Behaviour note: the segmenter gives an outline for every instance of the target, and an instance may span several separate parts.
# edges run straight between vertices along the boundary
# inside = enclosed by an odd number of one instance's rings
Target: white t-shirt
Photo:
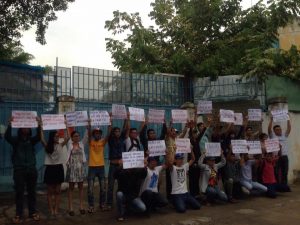
[[[62,144],[55,144],[54,147],[54,152],[52,154],[48,154],[46,151],[44,164],[47,165],[54,165],[63,164],[65,162],[67,154],[67,150],[66,145],[62,146]]]
[[[154,168],[154,170],[147,168],[147,175],[141,187],[141,189],[140,194],[141,194],[146,190],[150,190],[157,193],[158,191],[158,185],[159,175],[163,168],[163,166],[158,166]]]
[[[189,169],[189,163],[187,163],[180,167],[173,165],[173,167],[171,171],[171,176],[172,190],[171,194],[184,194],[188,192],[187,187],[187,173]]]
[[[132,143],[136,145],[137,145],[137,143],[134,139],[133,142],[131,140],[129,136],[128,138],[126,138],[125,142],[126,148],[126,152],[128,152],[130,147],[131,147]],[[135,145],[130,151],[130,152],[133,151],[140,151],[141,149],[138,149]],[[141,148],[141,144],[140,143],[140,148]],[[139,141],[139,138],[138,139]]]
[[[271,134],[272,138],[278,138],[280,144],[282,148],[281,152],[283,156],[287,156],[288,154],[288,141],[287,143],[288,136],[287,138],[285,134],[283,134],[280,136],[278,136],[273,133]]]

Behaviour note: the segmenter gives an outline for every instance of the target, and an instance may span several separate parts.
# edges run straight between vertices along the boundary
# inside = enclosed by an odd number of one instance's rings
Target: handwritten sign
[[[90,111],[91,126],[106,126],[111,125],[109,113],[106,111]]]
[[[37,115],[37,112],[35,111],[12,111],[12,118],[13,116],[12,127],[15,128],[34,128],[38,127],[38,124],[36,119]]]
[[[223,122],[229,123],[233,123],[235,122],[234,111],[230,110],[226,110],[220,109],[220,121]]]
[[[280,144],[278,139],[268,139],[263,143],[265,143],[265,147],[267,152],[269,153],[270,152],[279,152],[280,150]]]
[[[43,126],[43,130],[53,130],[66,129],[65,120],[64,115],[60,114],[43,114],[45,115],[41,115],[42,122]]]
[[[88,125],[88,116],[87,111],[78,111],[74,112],[70,112],[66,113],[67,126],[69,127],[73,127],[86,126]]]
[[[176,153],[190,153],[191,151],[191,146],[190,139],[186,138],[178,138],[175,140],[176,148]]]
[[[243,114],[241,113],[234,113],[235,120],[234,123],[236,125],[243,125]]]
[[[115,119],[127,119],[127,115],[126,106],[124,105],[112,104],[112,118]]]
[[[247,145],[249,149],[249,152],[247,153],[254,155],[258,154],[262,154],[262,149],[260,141],[247,141]]]
[[[248,120],[251,121],[262,121],[262,110],[260,109],[248,109]]]
[[[276,122],[284,122],[288,120],[289,120],[288,110],[284,110],[286,109],[282,110],[272,110],[271,113],[273,117],[273,121]]]
[[[144,120],[145,122],[145,114],[144,109],[139,108],[129,107],[130,119],[130,120],[143,122]]]
[[[149,156],[154,157],[152,156],[157,156],[166,155],[166,148],[165,141],[163,140],[156,140],[154,141],[148,141],[148,144]]]
[[[197,114],[211,114],[212,112],[212,101],[199,101],[197,107]]]
[[[221,154],[221,144],[219,143],[205,143],[206,155],[208,157],[219,157]]]
[[[171,111],[173,123],[186,123],[188,119],[188,114],[187,110],[173,110]]]
[[[231,140],[232,150],[233,153],[238,154],[244,153],[248,153],[247,142],[246,140]]]
[[[165,110],[149,109],[148,120],[149,123],[155,123],[160,124],[164,123],[165,119]]]
[[[122,155],[123,167],[124,169],[137,168],[144,168],[144,152],[142,151],[134,151],[132,152],[123,152]]]

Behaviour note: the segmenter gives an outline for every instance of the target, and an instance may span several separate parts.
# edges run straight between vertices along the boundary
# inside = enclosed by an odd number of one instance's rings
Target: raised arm
[[[291,125],[290,116],[289,119],[287,121],[287,129],[285,135],[287,137],[288,137],[291,131]]]
[[[111,135],[112,131],[112,116],[110,113],[110,125],[108,127],[107,134],[104,139],[106,140],[104,141],[108,141]]]
[[[185,126],[182,132],[179,134],[178,138],[184,138],[189,128],[189,121],[188,121]]]
[[[189,163],[189,166],[193,165],[193,164],[195,160],[195,156],[193,150],[191,152],[191,158],[188,163]]]
[[[4,137],[7,142],[12,145],[14,145],[17,141],[17,137],[13,137],[11,133],[12,133],[12,131],[11,122],[13,121],[13,117],[12,116],[9,120],[8,124]]]
[[[48,147],[47,146],[47,142],[45,141],[44,132],[42,128],[42,127],[41,125],[40,134],[41,142],[44,148]]]
[[[222,149],[221,160],[220,162],[216,164],[217,168],[219,169],[226,165],[226,159],[224,155],[224,154]]]
[[[201,169],[205,168],[206,165],[203,163],[206,156],[205,150],[201,156],[198,161],[198,165]]]
[[[273,117],[271,114],[269,123],[268,128],[268,134],[270,138],[272,135],[272,129],[273,121]]]
[[[148,122],[147,119],[144,125],[139,134],[140,140],[143,146],[146,147],[147,147],[147,128]]]
[[[164,140],[166,136],[167,132],[167,130],[166,121],[164,121],[161,133],[160,138],[160,140]]]
[[[38,126],[36,130],[36,135],[33,137],[31,139],[32,144],[34,145],[41,141],[41,120],[38,116],[37,118]]]
[[[130,115],[128,112],[127,117],[127,119],[125,121],[125,138],[128,138],[129,137],[130,127]]]

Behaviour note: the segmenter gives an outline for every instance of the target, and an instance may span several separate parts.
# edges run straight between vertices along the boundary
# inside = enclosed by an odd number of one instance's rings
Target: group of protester
[[[62,136],[61,131],[50,131],[47,141],[45,140],[41,122],[38,117],[39,126],[34,137],[30,128],[19,128],[16,136],[12,136],[11,117],[5,135],[6,141],[12,145],[13,151],[12,156],[14,185],[16,196],[16,215],[13,219],[13,223],[21,223],[23,216],[24,191],[27,190],[29,217],[36,221],[40,219],[36,206],[36,194],[37,176],[35,152],[35,145],[41,141],[46,152],[44,181],[47,186],[47,196],[50,215],[54,216],[59,214],[61,185],[65,181],[69,183],[68,194],[68,210],[70,217],[75,215],[73,204],[73,193],[76,184],[79,190],[79,214],[85,214],[83,185],[86,178],[88,183],[87,193],[88,199],[88,213],[95,213],[94,183],[97,177],[99,181],[99,208],[104,211],[112,209],[114,205],[113,201],[115,195],[118,221],[123,221],[127,211],[131,211],[148,214],[152,211],[165,206],[171,202],[177,212],[184,213],[187,208],[200,209],[201,204],[209,205],[219,201],[234,203],[244,195],[257,194],[264,194],[275,199],[277,191],[284,192],[291,191],[288,185],[288,153],[287,138],[291,130],[290,120],[287,121],[287,131],[283,133],[280,125],[273,126],[273,118],[269,121],[268,133],[254,132],[252,127],[247,125],[247,118],[245,118],[243,126],[236,126],[230,123],[222,127],[220,121],[208,116],[205,123],[197,123],[197,114],[194,119],[188,122],[180,134],[174,127],[171,121],[168,127],[164,122],[161,135],[157,137],[154,129],[148,129],[147,120],[141,124],[140,131],[130,126],[129,116],[124,122],[123,128],[109,126],[106,137],[99,128],[92,129],[89,125],[82,139],[76,130],[70,133],[68,127]],[[231,141],[236,139],[255,140],[261,140],[262,154],[257,155],[239,154],[233,154]],[[122,168],[122,152],[144,151],[145,157],[145,168],[126,169]],[[165,140],[166,148],[166,156],[156,157],[149,157],[148,142],[154,140]],[[183,154],[176,153],[176,139],[185,137],[189,136],[192,148],[191,152],[187,157]],[[222,153],[220,157],[206,157],[205,142],[221,142]],[[278,138],[281,150],[276,153],[267,153],[263,142],[269,138]],[[108,147],[109,163],[108,182],[106,186],[105,178],[105,164],[104,153],[106,144]],[[161,174],[164,169],[166,176],[166,195],[160,194],[165,191],[161,188]],[[89,154],[87,160],[85,152],[87,145]],[[64,175],[64,163],[68,167]],[[85,164],[88,164],[88,171],[86,175]],[[118,184],[115,191],[115,179]]]

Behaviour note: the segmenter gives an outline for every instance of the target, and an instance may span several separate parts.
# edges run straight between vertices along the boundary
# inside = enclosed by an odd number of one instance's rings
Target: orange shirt
[[[100,139],[102,140],[96,141],[94,140],[90,141],[89,148],[89,166],[94,167],[99,166],[103,166],[105,165],[104,160],[104,149],[106,142],[106,140],[104,139]]]

